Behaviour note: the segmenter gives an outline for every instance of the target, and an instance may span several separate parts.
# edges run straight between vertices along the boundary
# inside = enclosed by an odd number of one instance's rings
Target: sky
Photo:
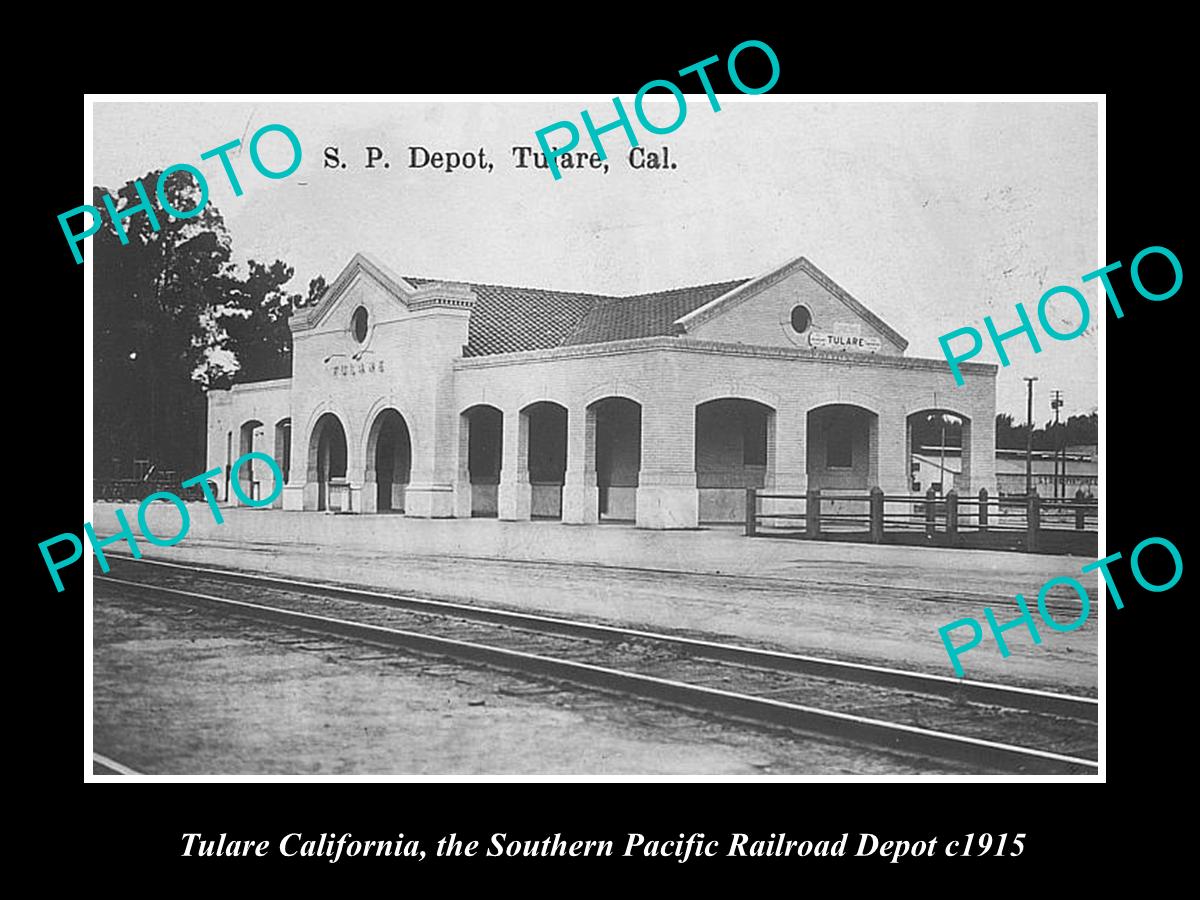
[[[291,289],[302,294],[317,273],[331,283],[357,251],[368,252],[402,275],[621,295],[759,276],[802,254],[909,340],[906,356],[943,359],[937,337],[992,315],[1000,331],[1019,325],[1014,304],[1021,302],[1035,322],[1038,299],[1054,285],[1072,285],[1088,297],[1093,323],[1081,338],[1059,343],[1039,332],[1043,352],[1035,355],[1024,337],[1005,343],[1012,363],[997,373],[997,410],[1025,420],[1025,375],[1038,376],[1035,421],[1050,419],[1049,390],[1063,390],[1063,417],[1091,412],[1097,406],[1097,326],[1104,316],[1098,280],[1082,286],[1080,277],[1111,261],[1098,258],[1097,111],[1095,103],[815,103],[780,97],[726,97],[715,113],[704,95],[687,95],[687,115],[675,133],[656,137],[635,123],[641,146],[660,155],[665,145],[674,168],[632,170],[628,139],[620,128],[603,135],[610,170],[564,170],[561,181],[533,165],[517,169],[513,146],[537,149],[536,130],[562,120],[579,121],[586,107],[598,126],[615,118],[611,98],[590,97],[529,102],[107,102],[94,105],[93,183],[114,190],[149,171],[184,161],[202,169],[231,234],[235,259],[284,260],[296,269]],[[293,129],[303,149],[300,167],[286,178],[268,179],[255,172],[246,144],[258,128],[276,122]],[[490,170],[410,168],[412,146],[433,152],[483,152]],[[229,154],[245,193],[235,196],[216,158],[201,162],[199,154],[238,138],[243,146]],[[282,170],[292,158],[286,138],[272,132],[259,144],[264,165]],[[1081,314],[1073,301],[1049,303],[1051,324],[1070,332]],[[646,103],[650,121],[666,125],[678,114],[674,99]],[[368,147],[379,147],[384,156],[367,169]],[[989,344],[976,361],[998,362]],[[585,131],[578,149],[592,149]]]

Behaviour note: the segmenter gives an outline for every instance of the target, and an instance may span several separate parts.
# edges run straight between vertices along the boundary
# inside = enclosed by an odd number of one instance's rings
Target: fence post
[[[757,529],[757,502],[756,489],[752,487],[746,489],[745,510],[745,536],[755,536]]]
[[[946,523],[946,535],[948,546],[953,546],[957,543],[958,529],[958,493],[953,489],[946,494],[946,510],[947,514]]]
[[[931,487],[926,491],[925,518],[925,524],[926,538],[933,539],[936,533],[936,503],[937,495],[935,490]]]
[[[871,540],[876,543],[882,543],[884,532],[884,494],[880,487],[876,486],[870,490],[870,528]]]
[[[821,512],[820,489],[809,489],[806,493],[806,511],[805,515],[806,531],[806,537],[812,539],[821,538]]]
[[[982,532],[986,532],[988,528],[988,492],[986,488],[981,488],[979,492],[979,519],[978,517],[979,529]]]
[[[1041,501],[1039,495],[1035,493],[1027,498],[1027,551],[1036,552],[1039,546],[1040,514]]]

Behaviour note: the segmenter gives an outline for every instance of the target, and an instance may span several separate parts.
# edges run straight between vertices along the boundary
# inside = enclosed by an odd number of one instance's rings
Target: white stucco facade
[[[934,409],[964,418],[964,463],[958,490],[994,489],[995,365],[964,364],[965,386],[956,387],[945,361],[908,358],[904,339],[802,257],[752,281],[630,298],[601,297],[401,278],[361,254],[353,259],[318,304],[293,316],[293,377],[209,394],[208,467],[223,467],[248,448],[274,453],[289,474],[281,501],[284,508],[437,517],[496,515],[501,519],[558,518],[568,524],[592,524],[604,518],[629,519],[646,528],[691,528],[704,521],[733,521],[743,515],[746,486],[796,494],[808,490],[863,492],[877,485],[889,494],[910,492],[910,415]],[[811,333],[851,336],[874,352],[811,350]],[[285,420],[291,424],[290,459],[280,460]]]

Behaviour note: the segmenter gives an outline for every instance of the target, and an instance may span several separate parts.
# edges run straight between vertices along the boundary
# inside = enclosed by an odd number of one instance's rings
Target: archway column
[[[355,512],[374,514],[379,512],[377,492],[377,475],[374,457],[374,451],[371,445],[372,441],[367,440],[365,453],[367,457],[362,468],[361,487],[361,503],[356,503],[353,508]]]
[[[764,492],[804,496],[808,488],[806,433],[806,412],[795,405],[787,405],[774,414],[774,427],[768,429],[768,465]],[[794,515],[804,513],[805,507],[802,500],[760,500],[759,511],[764,514]],[[800,519],[779,519],[762,522],[767,525],[789,528],[795,528]]]
[[[871,469],[878,474],[878,485],[885,494],[907,494],[911,492],[911,455],[906,451],[910,442],[908,417],[901,411],[885,409],[879,415],[877,425],[878,429],[877,440],[873,442],[872,451],[877,454]]]
[[[308,437],[301,432],[297,441],[294,433],[289,445],[290,453],[287,477],[281,498],[282,509],[289,511],[302,511],[305,507],[304,503],[306,478],[308,463]]]
[[[364,494],[365,470],[361,462],[356,462],[352,465],[348,460],[346,478],[348,485],[348,507],[345,511],[357,514],[364,512]]]
[[[465,414],[458,415],[458,430],[457,454],[453,487],[453,516],[457,518],[470,518],[472,514],[472,489],[469,466],[470,456],[470,437],[471,421],[469,415]]]
[[[976,495],[981,488],[986,488],[992,496],[998,496],[998,492],[995,471],[995,417],[994,408],[984,408],[976,412],[972,419],[969,441],[971,449],[971,489]],[[964,443],[969,442],[964,431]]]
[[[503,419],[502,462],[498,492],[498,519],[513,521],[531,519],[532,488],[529,481],[528,462],[528,417],[516,410],[505,409]]]
[[[412,480],[407,486],[405,492],[405,515],[410,517],[425,518],[452,518],[455,514],[455,487],[452,483],[435,481],[433,469],[414,469],[411,476]]]
[[[596,429],[596,410],[575,407],[569,410],[567,420],[567,454],[563,493],[562,521],[567,524],[596,524],[599,520],[599,497],[595,465]]]
[[[285,485],[282,497],[282,505],[284,510],[295,511],[301,511],[305,508],[304,504],[305,484],[295,484],[293,476],[293,481]]]
[[[641,465],[636,505],[636,523],[638,528],[659,529],[696,528],[699,520],[699,498],[695,468],[695,409],[691,403],[680,403],[674,406],[658,405],[645,406],[642,416]]]

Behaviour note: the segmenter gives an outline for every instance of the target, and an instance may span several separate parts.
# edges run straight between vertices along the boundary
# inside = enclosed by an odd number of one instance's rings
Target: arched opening
[[[878,415],[862,407],[846,404],[830,404],[809,411],[807,415],[807,452],[806,465],[808,485],[811,489],[865,491],[878,484]]]
[[[471,408],[462,413],[462,427],[466,433],[468,478],[470,485],[470,516],[475,517],[496,517],[498,513],[498,489],[501,468],[503,433],[503,413],[493,406],[480,405]]]
[[[623,397],[609,397],[595,401],[587,407],[587,414],[594,419],[594,459],[600,519],[612,521],[634,521],[636,517],[636,499],[641,463],[641,404]]]
[[[372,482],[374,486],[373,501],[375,512],[403,512],[405,508],[405,491],[410,480],[412,453],[411,437],[406,420],[397,410],[389,408],[381,411],[372,424],[367,440],[364,490],[369,492]]]
[[[695,445],[694,460],[699,498],[699,521],[711,523],[745,521],[745,490],[750,487],[761,489],[766,485],[767,474],[772,463],[770,448],[773,441],[774,409],[756,401],[738,398],[722,398],[699,404],[695,410]]]
[[[531,494],[531,506],[530,513],[532,518],[562,518],[562,491],[566,468],[567,436],[567,409],[557,403],[542,401],[527,406],[521,413],[527,424],[527,464]]]
[[[325,412],[315,423],[310,440],[308,482],[317,485],[316,500],[316,509],[348,511],[349,493],[346,489],[347,455],[347,444],[344,428],[336,415]]]
[[[239,449],[238,458],[248,453],[255,451],[264,439],[264,424],[258,420],[248,420],[240,426]],[[256,501],[259,497],[259,486],[258,481],[262,474],[261,469],[256,460],[251,459],[243,463],[238,474],[239,486],[244,495]]]
[[[912,492],[923,494],[932,487],[942,497],[952,489],[961,495],[971,490],[971,468],[970,447],[971,423],[969,418],[947,409],[931,408],[910,413],[906,423],[906,450],[910,476],[909,487]]]

